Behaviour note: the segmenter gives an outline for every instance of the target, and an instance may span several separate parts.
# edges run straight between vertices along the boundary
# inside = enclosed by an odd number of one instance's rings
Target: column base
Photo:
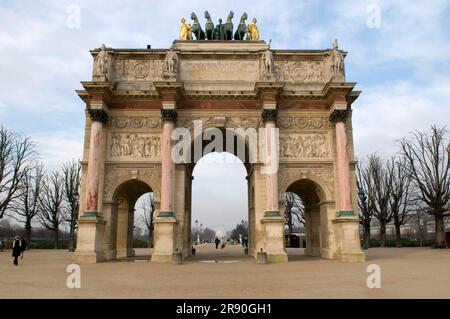
[[[355,213],[352,211],[340,211],[338,217],[355,217]]]
[[[359,218],[356,216],[342,216],[333,221],[336,229],[336,239],[338,248],[336,254],[337,259],[346,262],[365,262],[365,255],[361,249],[359,229]]]
[[[366,261],[365,254],[362,252],[358,253],[352,254],[341,254],[340,259],[340,260],[344,262],[355,263],[365,262]]]
[[[102,262],[107,260],[105,255],[104,252],[83,251],[81,251],[77,250],[74,254],[74,262],[77,263],[81,263],[90,264]]]
[[[172,254],[164,254],[160,255],[152,254],[151,258],[151,262],[166,263],[171,263],[172,261]]]
[[[267,254],[267,261],[270,263],[274,263],[287,262],[288,260],[287,254],[284,248],[284,220],[279,211],[268,211],[264,213],[264,217],[261,221],[263,227],[264,241],[264,250]]]
[[[127,258],[127,249],[125,248],[120,248],[118,249],[117,250],[117,258],[120,259]]]
[[[86,212],[79,218],[79,226],[77,244],[77,248],[74,254],[75,263],[96,263],[106,261],[106,257],[103,248],[103,240],[105,224],[101,216],[98,212]]]
[[[174,217],[161,217],[161,212],[154,222],[155,223],[154,236],[154,250],[151,258],[151,262],[163,262],[167,263],[172,262],[172,255],[175,250],[176,228],[177,222]]]
[[[288,262],[288,258],[287,253],[284,253],[280,254],[267,254],[267,259],[268,263],[283,263]]]
[[[115,250],[104,250],[104,254],[106,261],[112,261],[117,259],[117,251]]]

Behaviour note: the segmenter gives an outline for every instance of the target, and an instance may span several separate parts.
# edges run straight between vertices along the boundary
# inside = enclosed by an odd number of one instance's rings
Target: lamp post
[[[204,225],[200,224],[200,234],[199,232],[200,239],[200,243],[201,241],[203,236],[202,235],[203,230],[203,226]]]
[[[199,243],[199,239],[198,224],[198,220],[195,221],[196,227],[196,242],[198,246]]]
[[[364,223],[366,223],[365,218],[367,212],[366,201],[367,198],[363,189],[361,187],[358,192],[358,195],[362,205],[361,206],[361,213],[364,217]],[[368,250],[368,243],[370,239],[370,231],[367,235],[365,225],[363,225],[364,240],[363,241],[363,248],[364,250]]]
[[[71,215],[70,226],[70,232],[69,236],[68,249],[70,252],[74,252],[74,234],[76,218],[76,211],[78,208],[79,195],[78,191],[75,191],[72,195]]]

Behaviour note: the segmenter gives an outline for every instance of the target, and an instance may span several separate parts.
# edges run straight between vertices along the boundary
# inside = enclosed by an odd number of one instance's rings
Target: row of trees
[[[445,220],[450,214],[450,161],[449,157],[450,147],[447,129],[432,126],[429,132],[416,132],[398,141],[399,149],[398,153],[387,160],[375,153],[357,163],[357,176],[358,202],[360,221],[363,231],[364,246],[369,248],[371,226],[375,220],[379,227],[380,246],[386,246],[386,228],[388,224],[394,224],[397,248],[401,246],[401,227],[413,219],[417,224],[420,232],[421,222],[429,216],[435,220],[436,247],[446,247],[445,228]],[[297,194],[287,192],[285,196],[285,221],[290,234],[295,226],[305,226],[304,212],[305,208],[301,198]]]
[[[81,166],[79,162],[73,161],[65,163],[58,170],[46,173],[43,164],[39,162],[39,158],[35,145],[30,138],[10,131],[1,125],[0,130],[0,219],[6,215],[24,226],[26,239],[30,243],[33,225],[37,222],[54,234],[54,246],[58,249],[58,240],[59,230],[62,223],[69,223],[69,250],[73,251],[78,217],[79,203],[78,195],[80,186]]]
[[[368,247],[370,238],[370,227],[374,216],[379,224],[380,243],[383,248],[386,244],[386,227],[389,223],[393,223],[395,227],[397,248],[401,246],[401,226],[407,223],[413,217],[423,215],[429,215],[433,217],[435,222],[436,242],[436,247],[446,247],[445,228],[445,218],[450,216],[450,172],[450,162],[449,158],[450,148],[446,129],[432,126],[430,132],[415,132],[399,141],[399,153],[387,160],[373,153],[364,161],[359,162],[357,166],[357,183],[361,224],[363,228],[365,246]]]

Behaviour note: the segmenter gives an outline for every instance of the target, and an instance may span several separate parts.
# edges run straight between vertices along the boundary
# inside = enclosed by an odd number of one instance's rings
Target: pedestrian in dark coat
[[[215,239],[215,245],[216,249],[218,249],[220,242],[220,240],[217,236]]]
[[[23,259],[24,254],[24,250],[25,251],[27,247],[27,243],[25,239],[22,236],[21,238],[22,250],[21,255],[21,259]]]
[[[20,236],[15,236],[15,239],[12,244],[12,257],[14,257],[14,265],[18,266],[18,257],[21,255],[22,251],[22,243],[19,237]]]

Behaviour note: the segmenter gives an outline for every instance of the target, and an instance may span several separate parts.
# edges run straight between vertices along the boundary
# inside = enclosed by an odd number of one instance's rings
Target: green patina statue
[[[214,32],[214,40],[225,40],[225,25],[222,24],[222,20],[220,17],[219,22],[219,23],[220,24],[216,25]]]
[[[245,12],[241,15],[240,22],[234,34],[234,28],[232,20],[234,16],[234,12],[230,11],[224,24],[221,18],[215,27],[211,17],[208,11],[204,11],[204,15],[206,20],[205,27],[205,31],[202,29],[197,16],[193,11],[191,14],[191,18],[193,22],[192,26],[186,23],[186,21],[183,17],[180,35],[180,40],[193,40],[193,35],[196,40],[227,40],[225,41],[234,40],[251,40],[255,41],[259,40],[259,31],[256,25],[256,19],[253,19],[253,23],[250,25],[246,25],[246,21],[248,17]]]

